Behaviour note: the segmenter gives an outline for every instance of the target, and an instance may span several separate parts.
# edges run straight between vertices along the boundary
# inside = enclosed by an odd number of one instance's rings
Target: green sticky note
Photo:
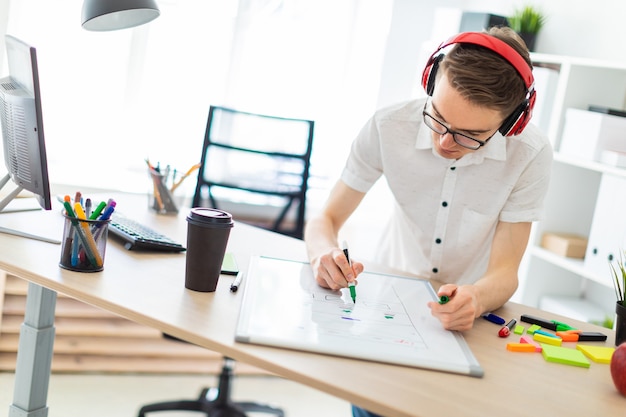
[[[533,333],[534,335],[535,331],[541,329],[541,326],[534,324],[528,328],[527,333],[532,335]]]
[[[232,253],[227,252],[224,256],[221,268],[221,273],[224,274],[231,275],[235,275],[239,272],[237,264],[234,257]]]
[[[522,335],[524,333],[525,327],[520,325],[516,325],[514,329],[514,333],[518,335]]]
[[[590,363],[582,352],[576,349],[568,348],[542,343],[542,354],[545,360],[549,362],[559,363],[564,364],[581,367],[588,368],[590,367]]]

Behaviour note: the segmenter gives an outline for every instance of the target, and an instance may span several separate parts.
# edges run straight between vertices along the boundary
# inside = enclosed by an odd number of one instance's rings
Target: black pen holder
[[[64,213],[64,227],[61,250],[60,266],[65,269],[81,272],[95,272],[102,271],[104,267],[104,260],[110,219],[104,220],[96,220],[80,219],[71,217]]]
[[[178,204],[174,199],[172,190],[168,185],[169,180],[165,175],[150,169],[151,184],[151,188],[148,194],[149,198],[149,207],[156,212],[160,214],[177,214],[179,210],[178,208]]]

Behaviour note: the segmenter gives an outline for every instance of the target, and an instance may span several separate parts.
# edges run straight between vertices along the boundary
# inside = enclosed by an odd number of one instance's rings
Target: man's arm
[[[474,284],[457,287],[453,285],[444,285],[440,288],[439,295],[451,295],[454,290],[454,296],[449,303],[442,305],[433,302],[429,303],[433,315],[439,318],[445,328],[451,330],[469,330],[473,325],[475,319],[486,312],[497,309],[507,302],[518,287],[518,271],[520,263],[528,242],[531,226],[531,222],[515,223],[501,222],[497,225],[493,240],[487,272]]]
[[[337,240],[339,230],[361,202],[365,194],[349,187],[343,181],[339,180],[331,191],[327,201],[321,213],[308,221],[305,230],[305,240],[309,259],[311,263],[316,281],[323,287],[335,289],[346,287],[349,281],[353,281],[359,273],[363,271],[363,264],[354,261],[351,269],[343,252],[338,246]]]

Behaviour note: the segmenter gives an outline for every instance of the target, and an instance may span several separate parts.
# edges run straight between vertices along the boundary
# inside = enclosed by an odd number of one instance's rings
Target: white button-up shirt
[[[533,125],[528,125],[522,134],[514,137],[503,137],[499,132],[483,147],[456,160],[442,158],[433,150],[431,131],[423,122],[422,112],[425,100],[421,99],[402,103],[379,110],[363,128],[355,140],[341,178],[347,186],[365,193],[384,174],[395,201],[386,232],[379,247],[377,262],[427,278],[432,278],[445,282],[463,284],[473,283],[483,275],[487,267],[493,237],[498,221],[511,222],[532,222],[540,219],[544,197],[547,191],[552,161],[552,150],[546,137]]]

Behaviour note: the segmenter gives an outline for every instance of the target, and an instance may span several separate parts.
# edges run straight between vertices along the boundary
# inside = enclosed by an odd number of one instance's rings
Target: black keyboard
[[[162,234],[120,213],[116,212],[112,215],[108,233],[121,239],[124,243],[124,247],[129,250],[159,251],[172,252],[179,252],[187,250],[181,244]]]

